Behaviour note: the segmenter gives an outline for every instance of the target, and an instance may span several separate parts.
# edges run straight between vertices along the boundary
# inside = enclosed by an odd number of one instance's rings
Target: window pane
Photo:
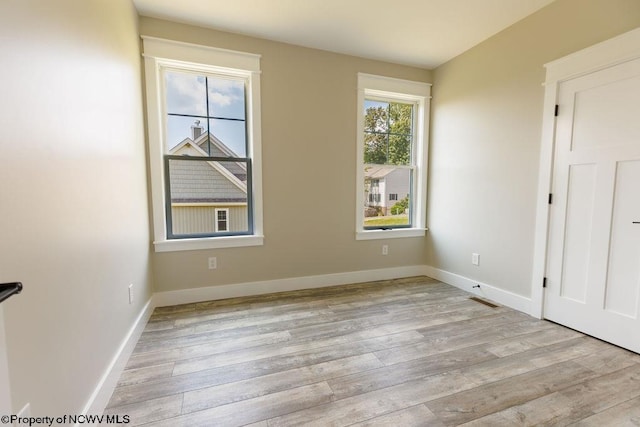
[[[228,228],[228,210],[226,209],[216,209],[216,213],[217,229],[218,232],[229,231]]]
[[[216,156],[220,155],[232,157],[246,157],[246,129],[244,121],[231,120],[209,119],[210,131],[213,137],[213,141],[222,154],[212,154],[212,156]]]
[[[410,135],[392,135],[389,136],[388,159],[388,164],[401,165],[411,165],[411,139]]]
[[[411,226],[410,210],[412,177],[412,169],[389,166],[364,165],[364,198],[365,202],[364,211],[364,228],[380,228],[406,226]]]
[[[229,211],[224,226],[227,231],[234,234],[249,232],[248,198],[247,193],[248,184],[247,167],[245,162],[169,159],[169,196],[171,212],[171,231],[174,236],[201,234],[212,234],[216,232],[216,222],[220,226],[218,213]]]
[[[409,104],[393,103],[389,103],[389,125],[390,133],[403,134],[411,135],[412,131],[413,105]]]
[[[389,138],[387,134],[369,133],[365,132],[364,139],[364,162],[370,164],[378,164],[383,165],[387,163],[388,157],[388,146]]]
[[[209,117],[215,117],[239,119],[245,120],[245,101],[244,80],[238,80],[222,78],[208,77],[208,87]]]
[[[389,103],[379,101],[365,100],[364,104],[365,112],[365,123],[364,127],[366,132],[378,132],[387,133],[389,128],[388,126],[389,116]]]
[[[365,144],[364,153],[364,162],[370,164],[411,165],[412,132],[413,110],[414,106],[410,104],[365,100],[365,107],[364,140]]]
[[[202,136],[206,134],[206,121],[191,117],[175,116],[167,116],[167,136],[166,134],[167,149],[166,153],[179,155],[184,154],[195,156],[201,155],[208,156],[206,152],[206,137]],[[192,148],[197,145],[203,152],[200,151]],[[187,146],[181,145],[186,139],[188,144]]]
[[[197,149],[185,154],[194,155],[246,157],[245,90],[245,81],[241,79],[218,77],[209,77],[177,72],[165,72],[167,113],[166,122],[166,152],[172,155],[176,147],[184,151],[179,145],[189,138],[191,149],[196,145],[205,151],[200,154]],[[210,132],[212,145],[207,144],[206,132]]]
[[[173,72],[165,72],[166,96],[167,114],[185,114],[197,116],[206,116],[206,98],[205,77],[187,73]]]

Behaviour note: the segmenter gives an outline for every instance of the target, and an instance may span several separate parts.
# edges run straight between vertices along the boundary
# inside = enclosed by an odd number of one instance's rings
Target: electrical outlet
[[[382,245],[382,255],[388,255],[388,245],[384,244],[386,245]]]
[[[132,304],[133,302],[133,283],[129,284],[128,288],[129,304]]]
[[[216,269],[217,267],[217,258],[215,257],[212,257],[208,258],[208,268],[211,269]]]
[[[477,253],[472,253],[472,261],[471,261],[473,265],[479,266],[479,254]]]

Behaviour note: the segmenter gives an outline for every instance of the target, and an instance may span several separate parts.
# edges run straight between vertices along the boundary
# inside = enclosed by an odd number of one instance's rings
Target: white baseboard
[[[530,314],[532,309],[532,299],[462,276],[426,265],[409,266],[381,269],[339,273],[243,283],[161,292],[154,293],[153,302],[155,307],[160,307],[214,300],[316,288],[380,280],[386,280],[414,276],[425,275],[479,296],[486,298],[508,307]],[[479,284],[480,288],[472,288]]]
[[[19,419],[28,419],[32,416],[31,415],[30,403],[28,403],[16,414]],[[15,422],[13,425],[16,427],[25,427],[29,426],[30,427],[28,422]]]
[[[452,273],[425,265],[399,267],[339,273],[233,284],[153,293],[152,297],[146,304],[125,337],[84,409],[82,414],[102,414],[116,386],[118,380],[139,338],[155,307],[167,306],[230,298],[341,285],[348,284],[425,275],[466,291],[491,300],[508,307],[530,314],[532,309],[532,300],[505,290]],[[479,284],[480,289],[472,287]]]
[[[235,284],[155,293],[145,305],[129,330],[83,410],[81,414],[102,414],[107,405],[127,362],[155,307],[175,305],[220,299],[323,287],[362,282],[393,279],[412,276],[425,275],[424,266],[409,266],[393,268],[341,273]]]
[[[91,396],[82,412],[83,415],[98,415],[102,414],[108,403],[127,362],[154,309],[153,298],[150,298],[143,308],[124,338],[120,346],[116,352],[111,362],[105,371],[96,388]]]
[[[430,277],[451,285],[463,290],[493,301],[504,306],[532,315],[533,304],[531,299],[469,278],[429,266],[424,266],[424,274]],[[480,284],[480,288],[474,288],[472,287]]]
[[[381,280],[387,280],[405,277],[425,275],[425,266],[420,265],[340,273],[252,282],[170,291],[158,292],[154,294],[154,305],[158,307],[175,305],[230,298],[258,295],[279,292],[316,288]]]

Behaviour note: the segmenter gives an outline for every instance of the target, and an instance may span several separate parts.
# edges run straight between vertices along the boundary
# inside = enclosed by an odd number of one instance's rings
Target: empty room
[[[395,426],[640,425],[640,31],[640,0],[234,0],[0,0],[0,138],[0,421],[6,425],[277,426]]]

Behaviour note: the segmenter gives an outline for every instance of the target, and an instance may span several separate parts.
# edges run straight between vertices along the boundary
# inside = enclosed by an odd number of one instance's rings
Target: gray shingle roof
[[[214,162],[210,161],[179,160],[169,159],[171,203],[247,203],[246,185],[247,181],[247,174],[244,163],[231,161]],[[190,153],[190,159],[198,156],[223,157],[228,157],[236,155],[219,140],[211,135],[203,134],[194,141],[188,137],[172,149],[170,154],[177,155]]]

